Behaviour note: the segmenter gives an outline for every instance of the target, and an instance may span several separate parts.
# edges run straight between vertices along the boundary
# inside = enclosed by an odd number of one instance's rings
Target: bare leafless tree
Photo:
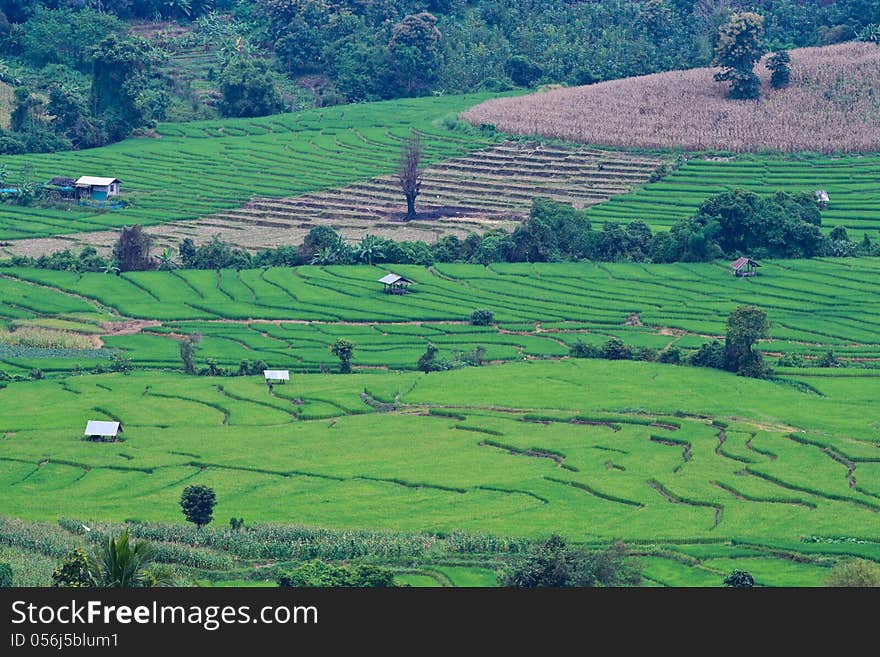
[[[421,158],[421,145],[419,135],[413,131],[403,143],[398,171],[399,182],[406,198],[407,208],[406,221],[414,219],[416,215],[415,201],[420,190],[421,180],[420,162]]]

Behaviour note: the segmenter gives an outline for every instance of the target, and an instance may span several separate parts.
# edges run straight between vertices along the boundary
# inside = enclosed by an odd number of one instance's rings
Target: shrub
[[[831,587],[880,587],[880,564],[863,559],[852,558],[835,565],[825,583]]]
[[[659,362],[669,364],[678,364],[682,361],[681,352],[678,347],[673,346],[660,352],[657,359]]]
[[[725,363],[725,349],[723,344],[716,340],[709,343],[703,343],[698,350],[689,357],[688,362],[691,366],[706,367],[718,369],[724,369]]]
[[[110,369],[114,372],[119,372],[128,375],[132,372],[131,359],[121,354],[114,354],[111,358],[111,364]]]
[[[417,368],[427,374],[435,370],[438,350],[437,347],[429,343],[425,353],[418,359]]]
[[[632,358],[632,352],[630,348],[624,344],[622,340],[616,337],[614,337],[607,341],[602,348],[602,357],[611,360],[627,360]]]
[[[833,351],[833,350],[829,350],[820,357],[814,363],[816,367],[829,368],[841,367],[845,365],[837,358]]]
[[[781,367],[804,367],[805,363],[804,359],[801,355],[794,353],[788,353],[790,354],[785,354],[777,360],[777,365]]]
[[[569,351],[570,355],[577,358],[598,358],[602,357],[602,351],[598,348],[583,342],[580,338],[570,347]]]
[[[658,360],[658,352],[650,348],[644,347],[637,350],[634,355],[634,359],[639,361],[652,362]]]
[[[789,53],[783,50],[774,54],[768,58],[766,66],[771,72],[770,84],[774,88],[780,88],[789,85],[791,71],[790,68],[791,59]]]
[[[492,324],[494,320],[494,314],[492,311],[485,309],[479,309],[473,311],[471,315],[471,324],[475,326],[487,326]]]
[[[746,588],[753,587],[755,583],[754,577],[749,572],[735,569],[723,580],[724,586],[736,588]]]
[[[530,549],[527,554],[517,559],[510,564],[502,578],[501,586],[526,588],[547,587],[637,586],[641,581],[641,570],[637,561],[630,559],[627,548],[620,542],[601,550],[591,551],[581,547],[570,547],[562,537],[555,535]]]
[[[93,586],[94,582],[90,572],[89,558],[86,552],[81,548],[73,548],[64,558],[52,574],[53,587],[76,587],[76,588]]]
[[[316,559],[306,562],[289,571],[280,573],[277,580],[279,587],[339,587],[382,588],[393,587],[393,572],[389,569],[371,565],[345,566],[339,566]]]

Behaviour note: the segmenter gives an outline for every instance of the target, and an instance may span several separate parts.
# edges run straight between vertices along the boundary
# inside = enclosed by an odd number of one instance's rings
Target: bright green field
[[[618,196],[589,210],[589,217],[595,221],[629,222],[640,218],[656,229],[668,227],[678,220],[692,215],[707,197],[732,189],[742,188],[766,195],[780,190],[814,192],[819,189],[828,191],[830,202],[827,209],[822,212],[823,225],[828,227],[840,225],[852,231],[866,231],[874,235],[880,227],[880,155],[838,157],[806,156],[796,159],[773,156],[746,156],[727,161],[715,161],[707,159],[692,159],[658,182],[649,184],[630,193]],[[862,232],[857,232],[853,237],[860,238]]]
[[[878,358],[878,259],[769,261],[754,280],[734,279],[724,263],[647,266],[574,264],[394,267],[417,282],[411,295],[384,296],[375,280],[387,270],[367,267],[310,267],[244,271],[151,273],[114,276],[16,269],[0,270],[1,323],[96,331],[100,320],[157,319],[162,323],[135,334],[105,337],[105,347],[126,350],[139,369],[130,374],[67,376],[72,367],[97,364],[74,354],[37,356],[0,351],[0,367],[17,375],[38,367],[51,375],[47,380],[9,382],[0,392],[0,515],[53,522],[60,517],[179,522],[179,492],[190,483],[204,483],[218,491],[217,518],[350,529],[475,533],[534,538],[557,532],[589,544],[624,539],[643,559],[647,585],[718,585],[733,567],[743,567],[765,585],[820,585],[834,561],[851,554],[880,561],[879,369],[785,369],[782,381],[756,381],[698,367],[566,358],[567,346],[578,338],[597,345],[616,335],[634,347],[695,346],[723,332],[726,314],[737,304],[752,303],[768,310],[774,338],[761,347],[772,353],[791,350],[814,355],[831,347],[848,358]],[[202,332],[198,359],[234,368],[243,357],[295,370],[292,382],[269,391],[259,377],[186,377],[180,373],[177,336]],[[496,572],[487,564],[427,564],[399,573],[400,584],[491,586]],[[430,340],[445,354],[485,345],[488,359],[508,363],[425,374],[411,371]],[[304,373],[336,365],[325,346],[340,335],[356,342],[355,375]],[[84,443],[81,434],[86,419],[115,419],[125,424],[124,443]],[[25,582],[38,582],[49,566],[40,556],[18,560]],[[473,308],[492,308],[499,325],[475,328],[466,321]],[[803,542],[809,536],[858,539],[863,542]],[[626,327],[623,322],[636,311],[646,326]]]
[[[870,408],[880,392],[880,378],[835,379],[820,398],[787,387],[706,370],[630,362],[568,361],[553,363],[527,363],[432,374],[304,375],[270,393],[256,376],[220,380],[148,373],[80,377],[14,384],[0,391],[0,485],[5,487],[0,514],[37,519],[84,516],[111,519],[177,520],[176,499],[184,482],[203,482],[217,488],[221,513],[266,521],[409,530],[467,530],[534,537],[557,530],[579,540],[686,541],[737,538],[760,542],[772,538],[795,540],[806,534],[877,536],[880,495],[876,436],[880,425]],[[126,441],[116,444],[83,443],[80,433],[88,418],[122,420]],[[335,417],[305,422],[295,412],[312,404],[335,405]],[[363,393],[401,405],[396,412],[377,413],[360,398]]]
[[[303,267],[292,269],[154,272],[115,276],[22,269],[0,269],[0,323],[76,327],[94,334],[97,319],[140,318],[162,321],[138,334],[106,337],[105,347],[125,350],[137,366],[179,369],[178,340],[181,334],[201,333],[198,363],[214,358],[222,367],[236,367],[241,360],[263,360],[273,367],[312,371],[337,365],[326,346],[339,336],[356,342],[354,366],[412,369],[430,341],[446,356],[483,346],[489,362],[563,357],[577,339],[597,346],[616,336],[634,349],[677,347],[688,351],[725,332],[726,315],[738,304],[755,304],[766,310],[772,323],[771,339],[758,346],[770,355],[793,353],[815,357],[832,348],[839,357],[873,362],[880,358],[880,259],[779,260],[765,263],[758,278],[739,279],[729,275],[726,263],[657,265],[623,264],[549,264],[395,266],[393,270],[417,281],[412,293],[403,297],[384,295],[376,280],[389,270],[379,267]],[[0,368],[21,373],[36,367],[48,372],[92,367],[101,360],[74,353],[63,359],[0,350]],[[467,320],[476,307],[493,310],[498,326],[474,328]],[[630,313],[638,313],[643,327],[624,326]]]
[[[239,206],[254,196],[292,196],[322,189],[340,187],[362,179],[393,173],[398,161],[402,140],[414,129],[421,133],[425,163],[463,155],[486,145],[488,141],[445,129],[439,121],[489,97],[479,95],[438,97],[350,105],[251,119],[238,119],[160,125],[157,138],[134,138],[107,147],[77,151],[4,157],[10,172],[10,183],[15,183],[22,164],[31,163],[35,179],[41,181],[57,176],[99,175],[120,178],[124,197],[134,204],[125,210],[100,213],[81,209],[23,208],[0,203],[0,240],[113,228],[136,223],[147,225],[196,217]]]

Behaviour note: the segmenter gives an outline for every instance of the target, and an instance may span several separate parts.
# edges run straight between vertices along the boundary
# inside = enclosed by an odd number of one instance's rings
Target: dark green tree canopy
[[[725,344],[725,369],[743,376],[762,378],[768,375],[761,354],[753,350],[754,343],[769,336],[770,323],[765,312],[755,306],[739,306],[730,313],[727,322],[727,332]]]
[[[724,586],[738,588],[749,588],[755,586],[755,581],[753,576],[749,572],[737,569],[735,569],[723,580]]]
[[[212,488],[202,485],[192,485],[185,488],[181,496],[180,505],[187,520],[195,524],[200,528],[210,523],[213,518],[213,510],[216,504],[216,494]]]
[[[276,87],[274,78],[268,64],[262,60],[247,58],[237,58],[230,61],[220,74],[220,91],[223,97],[218,106],[221,114],[226,117],[250,117],[263,116],[283,111],[284,105]]]

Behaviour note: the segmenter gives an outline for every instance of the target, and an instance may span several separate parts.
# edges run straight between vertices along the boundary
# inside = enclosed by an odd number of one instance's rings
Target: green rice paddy
[[[310,267],[233,271],[189,271],[134,273],[118,276],[24,269],[0,269],[0,293],[6,301],[0,310],[0,322],[79,330],[91,334],[104,331],[103,347],[123,351],[139,367],[180,369],[178,345],[182,335],[200,334],[196,361],[203,367],[209,358],[226,368],[236,368],[242,360],[262,360],[272,367],[314,372],[337,366],[327,347],[339,336],[355,341],[354,367],[412,370],[430,342],[439,348],[441,358],[484,348],[486,362],[564,358],[577,340],[599,347],[615,336],[634,350],[676,347],[686,353],[724,334],[727,314],[737,305],[753,304],[765,309],[772,323],[771,339],[757,345],[771,360],[790,353],[813,359],[829,351],[854,364],[872,364],[880,359],[877,274],[880,264],[876,259],[816,259],[766,262],[757,278],[745,279],[730,276],[726,263],[657,265],[621,264],[539,264],[397,266],[392,270],[416,280],[411,295],[385,296],[376,280],[389,270],[379,267]],[[63,359],[30,351],[25,354],[0,353],[0,369],[25,373],[34,368],[53,373],[93,367],[102,359],[74,353]],[[138,333],[117,335],[95,323],[130,318],[153,321]],[[471,326],[468,317],[477,307],[493,310],[497,324],[486,327]],[[845,373],[870,375],[873,370],[849,369]],[[625,325],[635,314],[642,326]],[[814,369],[809,372],[818,378],[830,372]]]
[[[803,191],[811,194],[818,190],[827,190],[830,199],[828,206],[822,213],[823,227],[843,226],[861,238],[861,230],[874,235],[880,228],[880,156],[874,155],[837,157],[804,155],[798,158],[785,158],[777,156],[743,156],[725,160],[696,158],[689,160],[659,181],[611,199],[590,209],[589,216],[595,221],[629,222],[639,218],[655,228],[667,228],[681,218],[691,216],[708,197],[731,189],[742,188],[763,194],[770,194],[781,190],[789,192]]]
[[[347,105],[260,118],[207,121],[160,125],[154,137],[135,138],[102,148],[46,154],[31,154],[3,158],[10,171],[9,182],[15,184],[25,163],[33,167],[33,179],[41,182],[55,176],[99,175],[120,178],[124,197],[132,204],[123,210],[100,212],[69,206],[52,209],[0,204],[0,240],[50,236],[64,233],[112,229],[136,223],[147,225],[197,217],[240,206],[255,196],[287,197],[323,189],[341,187],[352,182],[395,172],[402,141],[414,129],[421,135],[425,164],[462,155],[488,145],[488,141],[443,128],[440,120],[488,97],[479,95],[400,100],[378,103]]]

